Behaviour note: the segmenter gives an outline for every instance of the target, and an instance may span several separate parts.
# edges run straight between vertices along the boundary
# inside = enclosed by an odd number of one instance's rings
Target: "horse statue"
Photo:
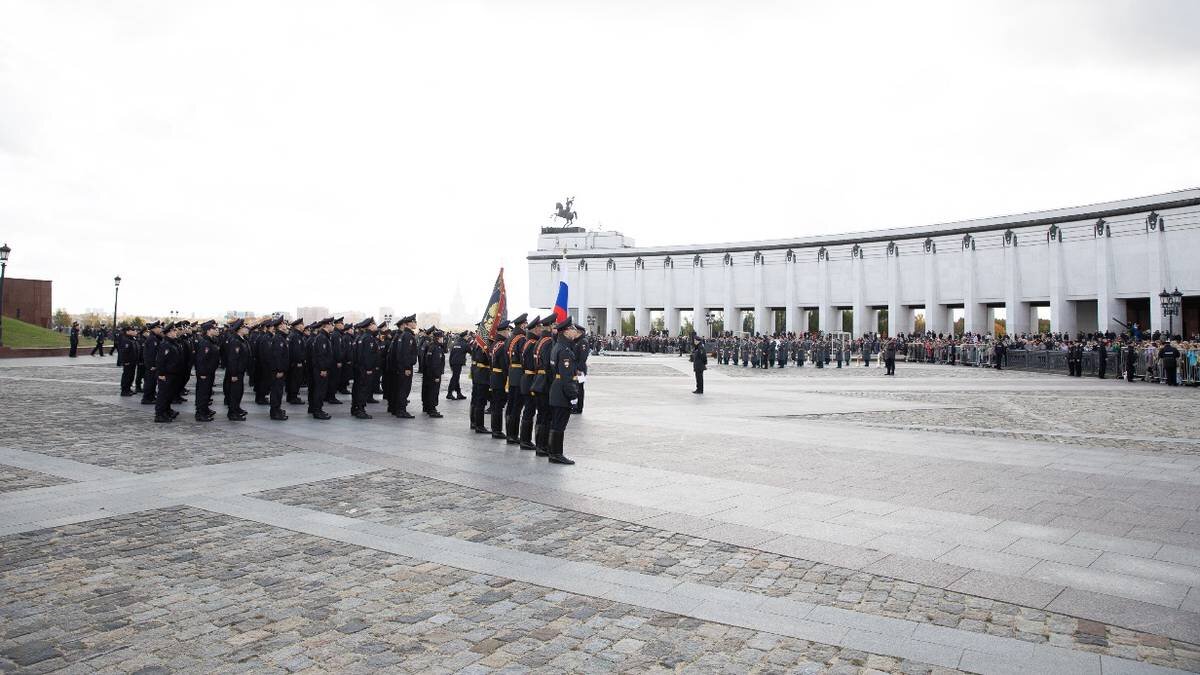
[[[577,213],[571,209],[574,201],[574,196],[566,200],[565,207],[563,203],[556,202],[556,213],[552,215],[552,218],[563,218],[565,221],[564,227],[570,226],[577,217]]]

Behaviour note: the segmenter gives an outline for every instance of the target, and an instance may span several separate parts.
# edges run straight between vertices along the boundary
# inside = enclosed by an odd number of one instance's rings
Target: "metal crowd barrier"
[[[988,345],[959,345],[934,348],[932,357],[924,344],[911,343],[906,346],[905,355],[907,361],[981,367],[993,366],[994,349]],[[1012,369],[1064,373],[1069,372],[1066,352],[1061,350],[1022,350],[1009,348],[1002,358],[1002,367]],[[1135,351],[1133,363],[1133,379],[1154,383],[1165,383],[1165,372],[1161,365],[1156,347],[1145,347]],[[1179,384],[1200,386],[1200,350],[1195,349],[1182,352],[1177,369]],[[1106,357],[1106,377],[1127,378],[1127,351],[1116,352],[1108,351]],[[1085,351],[1082,356],[1081,371],[1082,376],[1098,376],[1101,355],[1093,351]]]

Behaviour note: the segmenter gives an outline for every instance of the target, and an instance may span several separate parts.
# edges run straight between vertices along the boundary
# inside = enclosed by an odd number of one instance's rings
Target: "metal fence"
[[[921,362],[980,367],[994,366],[994,351],[992,346],[964,345],[936,347],[931,350],[922,344],[910,343],[906,350],[906,359],[911,362]],[[1002,368],[1047,372],[1068,373],[1067,352],[1059,350],[1044,350],[1029,351],[1009,348],[1001,357]],[[1160,362],[1157,348],[1147,347],[1136,350],[1132,361],[1133,379],[1156,383],[1165,383],[1165,372]],[[1200,385],[1200,350],[1183,351],[1177,367],[1177,377],[1182,385]],[[1125,349],[1118,352],[1106,352],[1106,377],[1126,378],[1130,364]],[[1085,377],[1099,375],[1100,353],[1086,350],[1082,355],[1081,372]]]

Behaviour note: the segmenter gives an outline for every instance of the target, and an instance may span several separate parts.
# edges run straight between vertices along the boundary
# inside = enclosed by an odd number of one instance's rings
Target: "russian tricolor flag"
[[[565,258],[560,266],[560,279],[555,303],[553,311],[557,321],[561,322],[567,319],[568,315],[568,294],[567,271]]]

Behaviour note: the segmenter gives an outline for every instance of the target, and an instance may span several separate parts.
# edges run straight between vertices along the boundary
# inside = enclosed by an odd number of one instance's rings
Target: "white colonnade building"
[[[638,247],[622,233],[588,231],[583,228],[542,228],[537,250],[528,254],[531,307],[545,306],[554,297],[562,265],[567,267],[570,312],[582,323],[590,317],[597,333],[621,332],[623,315],[643,336],[660,324],[674,336],[689,319],[701,335],[709,329],[705,316],[720,320],[726,330],[740,331],[746,316],[752,316],[756,332],[842,330],[844,321],[853,334],[911,332],[918,314],[923,315],[926,330],[950,333],[961,319],[960,331],[992,333],[993,319],[1003,316],[1009,334],[1037,331],[1039,319],[1048,319],[1051,332],[1122,331],[1119,321],[1166,331],[1159,294],[1178,288],[1184,295],[1181,315],[1172,319],[1176,333],[1200,333],[1200,188],[1092,205],[934,225],[766,241]],[[888,331],[879,330],[882,310],[886,310]]]

